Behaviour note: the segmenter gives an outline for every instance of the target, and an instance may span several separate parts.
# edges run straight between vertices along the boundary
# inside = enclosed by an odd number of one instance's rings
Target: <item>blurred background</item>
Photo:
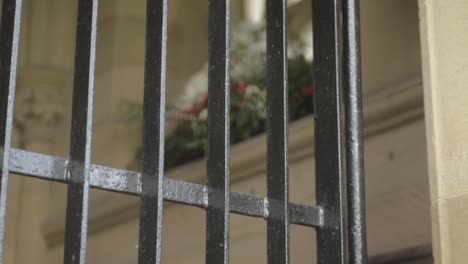
[[[432,263],[429,187],[424,116],[418,5],[417,0],[361,0],[366,188],[369,254],[373,263]],[[77,0],[24,0],[14,127],[14,147],[68,158],[70,129]],[[141,140],[141,108],[143,92],[144,49],[146,4],[144,0],[101,0],[99,5],[92,163],[138,171]],[[167,155],[170,164],[166,163],[167,177],[198,183],[206,183],[206,163],[204,159],[205,117],[204,97],[206,88],[208,1],[169,0],[167,72]],[[231,164],[231,190],[259,195],[266,195],[264,113],[265,0],[232,0],[232,89],[234,125]],[[62,263],[63,247],[65,220],[66,185],[22,177],[12,176],[10,180],[5,248],[5,263]],[[291,109],[289,134],[290,168],[290,197],[292,203],[315,204],[313,114],[311,63],[313,62],[311,8],[311,0],[290,0],[288,10],[290,87]],[[137,259],[139,199],[92,189],[90,199],[88,263],[135,263]],[[205,215],[204,210],[166,202],[164,212],[163,263],[204,263],[205,233]],[[266,263],[266,226],[264,220],[231,214],[231,263]],[[315,263],[315,230],[293,225],[291,229],[291,263]],[[180,153],[190,154],[180,157]]]

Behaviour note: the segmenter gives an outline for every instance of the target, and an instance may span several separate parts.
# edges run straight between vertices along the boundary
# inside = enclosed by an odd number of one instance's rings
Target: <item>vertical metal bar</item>
[[[67,171],[69,179],[68,186],[65,239],[64,256],[64,263],[71,264],[78,263],[82,264],[86,262],[87,219],[88,215],[89,183],[89,175],[91,154],[93,103],[95,71],[98,0],[78,0],[78,11],[75,54],[74,84],[73,95],[70,152],[70,161],[68,165]]]
[[[313,1],[313,7],[314,52],[315,110],[316,192],[317,203],[324,209],[324,226],[317,231],[318,264],[346,264],[346,251],[345,186],[343,137],[343,115],[342,98],[340,45],[341,41],[340,20],[340,0],[331,0],[329,1]]]
[[[162,222],[163,212],[163,188],[164,166],[164,147],[165,101],[166,86],[167,22],[167,0],[147,0],[145,67],[144,81],[143,128],[142,179],[142,190],[140,214],[139,247],[138,263],[161,263]]]
[[[288,142],[287,138],[288,120],[287,73],[287,15],[286,17],[287,4],[287,0],[267,0],[267,37],[267,187],[268,207],[269,213],[267,219],[267,251],[268,263],[272,264],[289,263],[289,226],[288,205],[289,201],[288,188],[288,161],[287,148]]]
[[[206,228],[206,263],[214,264],[225,263],[229,263],[229,143],[229,106],[230,80],[229,75],[230,41],[230,0],[210,0],[209,5],[208,62],[209,60],[208,105],[208,162],[207,166],[208,182],[208,202]]]
[[[346,122],[346,145],[347,169],[348,213],[349,263],[354,264],[367,264],[366,228],[365,213],[365,197],[364,180],[363,157],[362,120],[362,107],[360,41],[359,0],[343,0],[344,62],[343,68],[344,86],[346,93],[345,100]]]
[[[0,190],[0,263],[2,263],[4,238],[4,232],[6,217],[7,196],[9,167],[9,156],[11,145],[11,140],[13,125],[13,119],[14,103],[16,84],[16,78],[18,58],[19,40],[21,21],[22,0],[3,0],[0,34],[0,169],[1,173]]]

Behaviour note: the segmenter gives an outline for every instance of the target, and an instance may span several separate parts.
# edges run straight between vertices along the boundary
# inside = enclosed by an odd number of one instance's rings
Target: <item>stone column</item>
[[[454,263],[466,263],[468,259],[468,124],[468,33],[468,1],[464,0],[419,0],[421,38],[423,58],[423,65],[427,143],[428,147],[431,195],[433,245],[435,262],[447,264]]]
[[[64,72],[59,70],[41,68],[37,69],[24,70],[18,81],[18,87],[16,96],[15,127],[17,139],[16,143],[19,148],[39,153],[52,154],[55,141],[56,129],[59,123],[63,121],[64,112],[64,99],[62,91],[63,84],[58,76],[65,76]],[[16,251],[14,263],[20,264],[27,263],[45,263],[47,251],[46,241],[42,233],[42,226],[49,211],[50,201],[50,190],[51,182],[32,178],[20,177],[19,182],[19,198],[15,205],[17,210],[16,219],[9,218],[16,223]]]

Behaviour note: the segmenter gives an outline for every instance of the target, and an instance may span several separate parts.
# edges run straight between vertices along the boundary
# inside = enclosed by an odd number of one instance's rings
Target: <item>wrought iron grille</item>
[[[366,263],[366,253],[362,143],[359,24],[359,0],[314,0],[312,10],[314,38],[315,113],[316,207],[290,203],[288,198],[287,107],[287,0],[267,0],[267,198],[229,191],[229,112],[230,0],[209,0],[209,77],[207,186],[164,178],[164,125],[166,80],[167,0],[147,0],[147,14],[144,91],[142,172],[135,172],[90,164],[91,150],[95,60],[97,28],[98,0],[78,0],[78,21],[77,26],[70,154],[68,159],[11,148],[13,111],[22,4],[22,0],[3,0],[0,40],[0,155],[1,177],[0,200],[0,257],[3,251],[8,175],[14,173],[68,184],[64,263],[86,263],[86,249],[89,187],[141,197],[139,249],[138,263],[161,263],[163,200],[170,201],[206,209],[206,263],[229,263],[229,213],[264,218],[267,223],[267,263],[289,263],[289,224],[308,226],[317,230],[318,264],[345,263]]]

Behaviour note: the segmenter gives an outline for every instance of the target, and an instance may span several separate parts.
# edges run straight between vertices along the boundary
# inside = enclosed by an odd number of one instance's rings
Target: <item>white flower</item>
[[[249,22],[244,22],[237,25],[237,29],[233,32],[231,39],[231,60],[230,77],[234,80],[240,82],[248,82],[257,81],[266,75],[266,34],[265,25],[259,24],[253,24]],[[183,92],[176,101],[175,106],[178,109],[188,109],[198,102],[202,101],[207,92],[208,86],[208,65],[204,64],[187,82]],[[288,57],[292,57],[304,53],[305,46],[303,41],[293,40],[288,40]],[[257,87],[248,87],[247,93],[257,89],[261,90]]]
[[[195,102],[200,102],[207,91],[208,87],[208,68],[206,63],[202,68],[191,77],[186,84],[183,92],[178,98],[174,106],[178,109],[187,109],[193,106]]]
[[[264,89],[260,89],[258,86],[251,84],[247,86],[246,91],[246,96],[249,97],[255,95],[259,98],[258,99],[255,103],[256,103],[254,106],[256,111],[259,115],[260,117],[265,118],[266,116],[266,92]]]
[[[207,108],[204,108],[200,113],[198,117],[200,120],[207,120],[208,116]]]
[[[251,96],[253,94],[260,94],[264,92],[257,86],[252,84],[249,84],[246,89],[246,94],[247,96]]]

